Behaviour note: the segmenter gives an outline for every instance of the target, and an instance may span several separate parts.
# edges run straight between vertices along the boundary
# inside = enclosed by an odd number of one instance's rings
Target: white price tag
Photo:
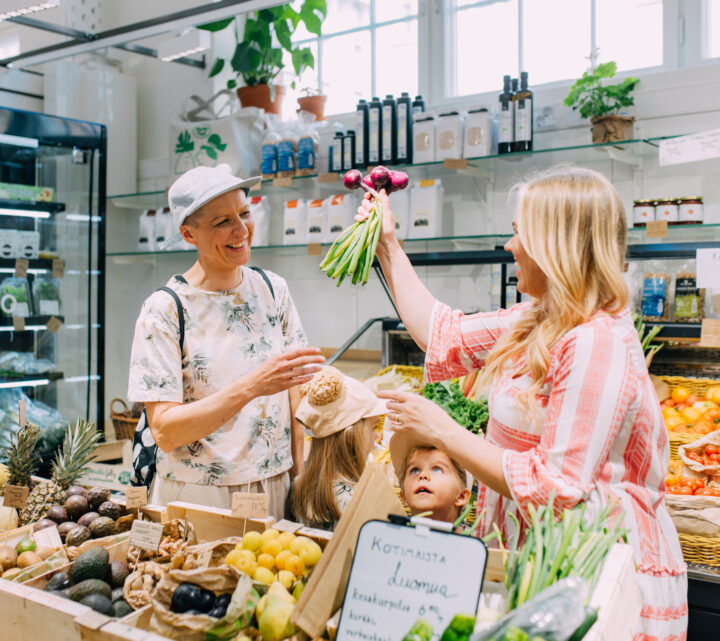
[[[720,128],[690,135],[678,137],[667,140],[661,141],[659,145],[659,165],[664,166],[710,159],[720,157]]]
[[[140,486],[136,487],[130,487],[125,490],[126,504],[126,508],[130,509],[143,507],[148,505],[148,492],[146,486]]]
[[[267,517],[269,510],[269,495],[263,493],[241,492],[234,492],[232,495],[232,501],[231,512],[233,517],[246,518],[263,518]]]
[[[696,261],[697,283],[697,288],[720,288],[720,248],[712,248],[708,249],[698,249],[696,253]]]
[[[38,546],[47,547],[54,549],[62,547],[62,541],[59,534],[58,528],[56,526],[52,526],[37,531],[33,533],[32,538]]]
[[[164,528],[162,523],[156,523],[145,521],[135,520],[132,524],[130,536],[128,542],[130,546],[133,546],[153,552],[158,552],[162,537]]]
[[[299,530],[303,528],[302,524],[294,522],[284,519],[282,519],[273,525],[272,527],[277,530],[283,532],[295,533]]]

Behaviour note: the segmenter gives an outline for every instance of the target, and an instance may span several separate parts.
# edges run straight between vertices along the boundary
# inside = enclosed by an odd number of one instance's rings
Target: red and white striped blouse
[[[477,503],[486,510],[480,533],[490,533],[494,521],[507,536],[513,529],[513,521],[506,516],[512,511],[522,523],[529,504],[546,504],[554,493],[557,513],[586,501],[588,519],[609,502],[617,500],[616,515],[624,511],[623,526],[629,530],[628,539],[634,550],[643,602],[640,631],[635,639],[677,641],[687,638],[687,577],[676,531],[663,502],[669,452],[667,432],[630,312],[626,309],[615,315],[601,314],[565,334],[551,350],[551,362],[545,382],[536,399],[538,409],[534,416],[523,411],[516,398],[532,382],[529,373],[513,379],[514,367],[507,367],[490,391],[487,440],[505,449],[502,465],[513,500],[507,499],[481,484]],[[503,333],[512,327],[531,304],[521,303],[503,311],[467,315],[437,302],[433,312],[424,372],[429,382],[446,380],[482,367],[487,353]]]

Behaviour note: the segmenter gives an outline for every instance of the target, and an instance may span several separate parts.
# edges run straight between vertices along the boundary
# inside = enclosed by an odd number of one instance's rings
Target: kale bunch
[[[434,402],[444,410],[458,423],[473,433],[483,433],[489,417],[487,399],[477,402],[464,396],[459,384],[444,381],[437,383],[427,384],[424,388],[422,393],[424,397]]]

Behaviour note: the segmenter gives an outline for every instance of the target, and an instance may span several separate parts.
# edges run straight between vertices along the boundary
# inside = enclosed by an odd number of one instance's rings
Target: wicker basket
[[[671,392],[677,387],[682,386],[689,390],[691,394],[703,397],[706,391],[710,387],[720,385],[720,381],[703,378],[688,378],[676,376],[659,376],[661,380],[668,384]],[[669,432],[670,450],[670,457],[674,459],[679,459],[678,447],[685,444],[691,443],[703,437],[699,434],[687,434],[683,433]]]
[[[703,536],[680,533],[679,538],[684,559],[687,563],[707,565],[716,567],[720,567],[720,538],[712,538]]]
[[[138,423],[140,418],[131,417],[131,411],[123,399],[119,398],[113,398],[110,404],[110,415],[113,425],[115,431],[116,439],[128,439],[132,440]],[[114,405],[118,402],[125,408],[120,412],[115,412]]]

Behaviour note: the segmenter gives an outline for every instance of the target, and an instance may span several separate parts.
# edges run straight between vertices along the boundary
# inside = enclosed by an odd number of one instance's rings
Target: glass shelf
[[[641,158],[657,154],[658,142],[677,136],[668,136],[646,139],[633,139],[620,142],[576,145],[505,154],[499,154],[465,159],[468,169],[453,166],[457,161],[448,164],[443,161],[438,161],[405,165],[393,165],[392,168],[406,171],[413,177],[439,177],[449,172],[477,170],[491,172],[502,170],[521,172],[533,165],[533,159],[545,165],[561,161],[571,161],[577,163],[592,163],[605,159],[599,154],[604,152],[610,159],[631,164],[639,164]],[[134,193],[111,195],[107,197],[116,207],[135,209],[155,209],[167,206],[167,189]],[[319,175],[315,174],[291,177],[290,186],[278,186],[276,181],[281,179],[263,179],[260,194],[268,188],[295,191],[307,188],[310,184],[330,189],[343,189],[339,172],[336,181],[324,182],[318,181]],[[552,158],[554,153],[559,158]]]

